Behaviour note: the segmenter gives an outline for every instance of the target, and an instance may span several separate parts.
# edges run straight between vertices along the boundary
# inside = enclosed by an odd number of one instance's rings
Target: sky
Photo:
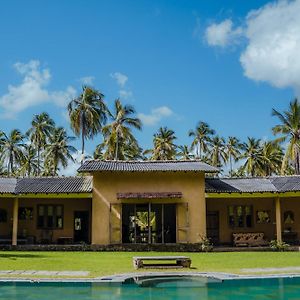
[[[271,114],[272,107],[282,111],[287,109],[289,102],[300,93],[300,20],[298,16],[300,9],[300,0],[290,1],[234,0],[189,1],[169,0],[113,0],[109,1],[83,0],[20,1],[12,0],[2,0],[0,14],[0,129],[6,132],[18,127],[23,133],[29,128],[33,115],[47,111],[58,125],[67,128],[69,134],[73,135],[68,119],[66,104],[80,93],[82,85],[91,85],[104,94],[107,105],[111,108],[114,100],[119,97],[124,103],[133,105],[144,124],[142,132],[135,132],[142,148],[151,148],[153,135],[160,126],[167,126],[176,132],[177,144],[191,144],[187,133],[200,121],[206,121],[221,137],[235,136],[244,141],[249,136],[264,139],[273,139],[271,128],[278,122]],[[92,154],[95,146],[101,142],[101,136],[96,136],[93,141],[87,141],[87,153]],[[76,164],[72,164],[61,174],[70,175],[75,174]],[[73,144],[80,150],[80,139]]]

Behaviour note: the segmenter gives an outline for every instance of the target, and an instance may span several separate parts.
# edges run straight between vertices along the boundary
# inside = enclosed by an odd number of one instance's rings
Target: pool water
[[[55,282],[47,283],[11,282],[4,282],[0,283],[0,300],[37,300],[41,299],[50,300],[93,300],[128,299],[133,300],[137,299],[141,300],[150,299],[156,300],[165,299],[216,299],[220,300],[225,299],[238,300],[247,299],[300,299],[300,278],[245,279],[231,280],[226,280],[222,282],[217,282],[214,280],[183,278],[179,278],[171,280],[157,280],[152,284],[141,285],[134,283],[115,285],[96,283],[65,283]]]

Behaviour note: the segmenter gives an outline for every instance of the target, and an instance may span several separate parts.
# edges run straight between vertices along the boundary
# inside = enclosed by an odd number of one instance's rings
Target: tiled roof
[[[194,160],[188,161],[109,161],[93,160],[89,160],[84,163],[78,170],[78,172],[108,171],[133,172],[146,172],[161,171],[165,172],[170,171],[180,171],[187,172],[191,171],[196,172],[218,172],[218,169],[207,164],[199,161]]]
[[[277,177],[253,178],[206,178],[205,182],[206,188],[205,188],[207,193],[239,193],[246,192],[250,193],[257,192],[281,192],[300,191],[300,176],[275,176]]]
[[[21,178],[0,178],[0,193],[2,194],[6,193],[17,194],[35,194],[40,193],[44,194],[53,193],[88,193],[92,192],[92,176],[85,176],[83,177],[43,177]]]

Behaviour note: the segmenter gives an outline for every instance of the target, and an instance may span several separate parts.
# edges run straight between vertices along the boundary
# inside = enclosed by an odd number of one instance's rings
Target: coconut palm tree
[[[261,140],[259,139],[251,138],[249,136],[247,142],[243,143],[242,146],[243,154],[242,152],[241,158],[245,159],[245,162],[242,167],[243,172],[244,172],[248,175],[253,176],[258,175],[257,171],[259,168],[259,164],[260,146]]]
[[[178,147],[177,157],[178,155],[179,159],[184,160],[193,160],[195,157],[195,155],[191,153],[191,149],[186,145],[182,145]]]
[[[24,148],[21,158],[20,168],[18,169],[17,173],[21,175],[22,176],[26,176],[30,177],[32,175],[36,175],[40,174],[40,161],[37,154],[37,150],[31,144],[29,145],[25,145]]]
[[[288,110],[281,113],[274,109],[272,111],[272,115],[277,117],[281,123],[272,128],[274,135],[282,135],[277,141],[284,142],[288,142],[285,153],[284,158],[282,164],[281,171],[282,175],[288,166],[289,159],[293,162],[295,172],[298,176],[300,173],[300,105],[297,98],[294,101],[290,102]]]
[[[177,146],[173,143],[176,139],[175,133],[173,130],[169,129],[166,127],[160,127],[158,131],[154,136],[153,141],[153,149],[147,150],[143,153],[147,154],[151,154],[150,160],[174,160],[176,157],[176,152]]]
[[[16,164],[20,164],[22,157],[22,150],[25,146],[24,141],[24,137],[20,131],[16,129],[14,129],[7,135],[3,132],[1,133],[0,144],[1,150],[3,157],[3,158],[7,163],[7,171],[8,175],[12,175],[14,172]]]
[[[231,176],[232,176],[233,168],[233,162],[237,162],[240,157],[241,153],[241,144],[239,140],[236,137],[230,136],[227,140],[225,144],[225,149],[226,155],[228,159],[230,169],[229,174]]]
[[[103,100],[104,96],[102,93],[88,86],[84,86],[81,94],[76,98],[71,101],[68,105],[68,110],[70,119],[71,127],[74,132],[76,136],[81,136],[82,150],[82,157],[81,161],[83,162],[84,158],[85,144],[85,139],[91,139],[97,134],[101,131],[102,125],[106,122],[108,111],[107,107]]]
[[[267,141],[262,144],[259,151],[258,158],[258,168],[257,172],[260,173],[257,175],[264,176],[270,176],[276,174],[280,174],[280,173],[282,162],[284,155],[283,149],[281,147],[278,142],[271,141]]]
[[[114,103],[114,112],[110,114],[112,120],[110,124],[105,125],[102,129],[104,140],[103,146],[105,150],[103,155],[105,159],[126,160],[126,153],[125,148],[131,147],[137,149],[139,148],[138,143],[133,134],[131,129],[141,130],[142,127],[141,120],[135,116],[136,113],[134,107],[130,105],[122,105],[120,99],[116,99]]]
[[[41,165],[40,167],[41,154],[41,150],[43,150],[46,144],[48,139],[52,132],[55,126],[55,123],[46,112],[45,112],[36,115],[35,114],[31,123],[31,127],[27,132],[26,134],[33,145],[36,147],[37,151],[37,175],[41,174],[40,173]],[[34,150],[30,148],[31,152]]]
[[[215,134],[215,131],[212,129],[210,127],[207,123],[203,122],[199,122],[195,130],[190,130],[189,132],[189,136],[194,138],[193,139],[192,144],[191,143],[192,149],[196,149],[196,154],[197,158],[202,159],[203,154],[205,154],[208,149],[209,142],[211,141],[211,137]]]
[[[60,164],[64,168],[66,168],[69,160],[74,162],[72,154],[76,152],[76,148],[68,144],[75,139],[72,137],[68,136],[64,128],[59,127],[54,129],[53,133],[49,139],[49,144],[46,145],[44,153],[45,165],[45,170],[44,174],[53,176],[57,174]]]
[[[225,148],[225,142],[224,138],[217,136],[216,136],[212,138],[210,145],[208,158],[210,159],[211,165],[215,166],[216,167],[221,167],[227,160],[227,156]]]

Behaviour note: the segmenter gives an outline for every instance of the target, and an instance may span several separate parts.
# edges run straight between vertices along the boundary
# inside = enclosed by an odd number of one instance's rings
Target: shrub
[[[213,249],[213,245],[210,240],[210,239],[205,236],[200,236],[200,243],[199,241],[200,246],[200,250],[203,252],[211,252]]]
[[[270,242],[270,248],[275,251],[283,251],[287,250],[287,249],[289,246],[290,245],[282,241],[273,240],[271,241]]]

